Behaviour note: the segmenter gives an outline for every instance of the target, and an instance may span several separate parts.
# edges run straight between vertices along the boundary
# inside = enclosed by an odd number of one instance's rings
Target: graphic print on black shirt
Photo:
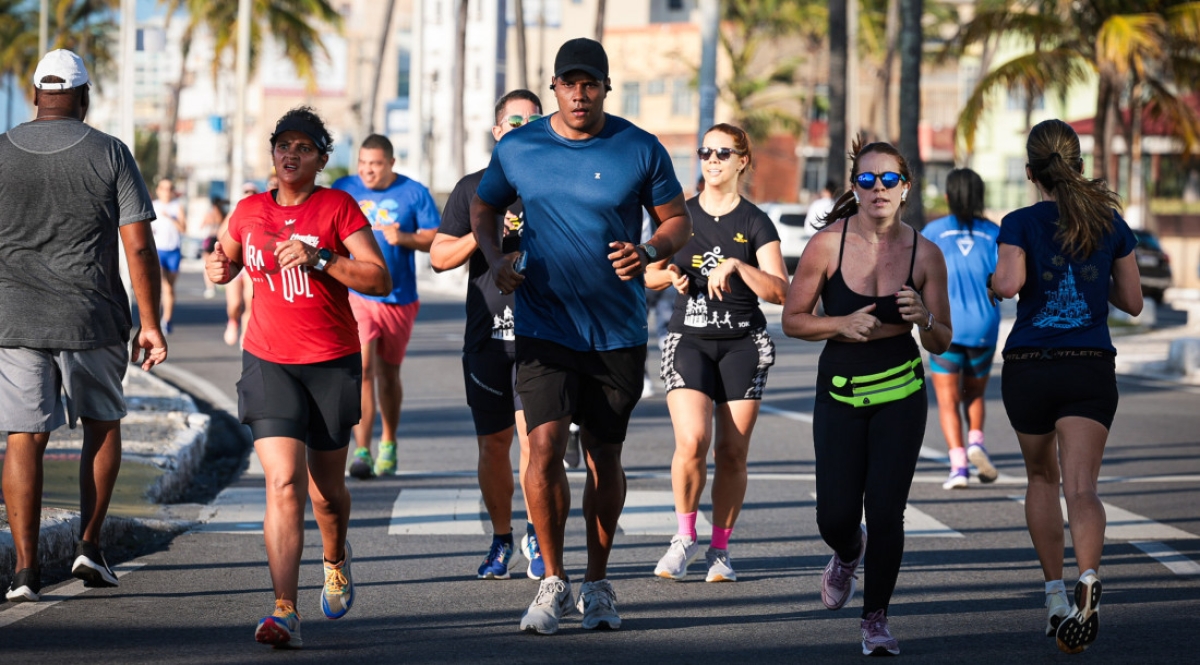
[[[719,221],[703,210],[696,197],[685,202],[693,224],[693,235],[671,261],[689,278],[688,291],[677,296],[672,318],[668,327],[671,332],[709,337],[738,337],[766,325],[765,317],[759,307],[758,298],[739,276],[733,276],[729,281],[731,290],[718,299],[708,297],[708,275],[725,260],[736,258],[751,266],[758,267],[757,250],[768,243],[779,241],[778,233],[768,216],[743,197],[733,210],[721,216]]]
[[[513,352],[515,343],[514,294],[502,295],[496,287],[491,269],[480,250],[476,249],[470,257],[468,264],[469,283],[466,304],[467,323],[464,333],[464,352],[495,351]],[[447,201],[438,232],[455,237],[462,237],[472,233],[470,221],[470,205],[484,172],[482,170],[466,176],[458,183]],[[505,214],[497,217],[497,223],[504,231],[501,249],[505,254],[519,250],[521,230],[524,224],[524,210],[519,200],[510,206]]]

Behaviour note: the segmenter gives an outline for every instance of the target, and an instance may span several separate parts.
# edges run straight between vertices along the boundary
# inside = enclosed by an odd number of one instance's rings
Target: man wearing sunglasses
[[[430,252],[432,268],[439,272],[456,268],[470,261],[463,354],[464,382],[479,444],[478,481],[493,528],[493,542],[477,572],[478,579],[507,579],[514,550],[512,507],[514,488],[510,454],[514,429],[520,442],[519,474],[523,479],[529,453],[523,409],[514,389],[515,366],[514,296],[498,292],[490,269],[471,232],[470,204],[485,170],[462,177],[450,195]],[[509,92],[496,102],[493,137],[498,141],[510,132],[541,117],[541,100],[531,91],[520,89]],[[506,254],[519,251],[524,212],[519,200],[508,206],[495,222],[503,229],[502,249]],[[529,521],[520,547],[528,562],[527,577],[540,580],[545,573],[535,530]]]
[[[654,136],[603,110],[609,88],[607,55],[599,42],[581,38],[566,42],[557,53],[551,86],[560,110],[549,117],[513,132],[497,145],[471,205],[472,224],[478,245],[491,267],[499,292],[515,292],[517,391],[524,407],[531,452],[524,484],[528,509],[540,540],[546,570],[537,595],[521,620],[521,630],[546,634],[557,632],[561,616],[579,608],[585,629],[620,628],[615,593],[606,578],[608,559],[624,502],[625,482],[620,455],[631,413],[642,392],[647,338],[643,272],[649,263],[667,259],[689,239],[691,226],[669,155]],[[563,462],[571,421],[578,423],[589,466],[582,505],[587,527],[588,566],[575,604],[562,556],[570,494]],[[527,212],[522,248],[528,258],[522,273],[514,267],[517,253],[503,253],[495,217],[519,197]],[[648,242],[639,244],[643,208],[650,213],[657,230]]]
[[[377,475],[393,475],[396,470],[396,432],[400,417],[403,394],[400,371],[419,306],[415,272],[415,251],[428,252],[441,218],[430,193],[422,184],[392,171],[395,162],[392,142],[382,135],[372,134],[365,138],[359,152],[357,174],[338,179],[332,186],[352,194],[370,222],[392,277],[393,291],[384,297],[368,296],[352,291],[350,302],[358,323],[363,365],[361,406],[363,418],[354,430],[356,446],[350,468],[351,475],[362,480]],[[372,459],[370,448],[374,424],[377,393],[382,427],[377,459]]]

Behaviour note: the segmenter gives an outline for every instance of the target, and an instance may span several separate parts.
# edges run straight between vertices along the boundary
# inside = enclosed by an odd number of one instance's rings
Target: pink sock
[[[968,445],[978,445],[982,446],[984,443],[984,432],[981,430],[970,430],[968,434]]]
[[[966,450],[961,447],[949,449],[949,454],[951,466],[954,469],[967,468],[968,464]]]
[[[715,549],[724,550],[728,550],[728,544],[733,528],[722,528],[714,526],[712,530],[711,547]]]
[[[688,536],[694,542],[697,537],[696,525],[697,517],[697,512],[694,511],[689,513],[682,513],[676,512],[678,524],[678,534]]]

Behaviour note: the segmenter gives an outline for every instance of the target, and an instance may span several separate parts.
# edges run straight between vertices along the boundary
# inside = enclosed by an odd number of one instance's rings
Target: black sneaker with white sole
[[[6,600],[13,602],[37,602],[40,598],[41,583],[39,570],[32,568],[25,568],[17,572],[13,578],[9,589],[6,593]]]
[[[118,587],[118,580],[108,566],[99,547],[86,541],[79,541],[71,571],[73,576],[84,581],[85,587]]]

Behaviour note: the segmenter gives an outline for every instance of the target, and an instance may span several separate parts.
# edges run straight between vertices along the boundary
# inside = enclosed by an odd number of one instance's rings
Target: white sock
[[[1049,595],[1061,593],[1065,594],[1066,590],[1064,582],[1061,580],[1047,581],[1045,584],[1045,594]]]
[[[1089,568],[1083,572],[1080,576],[1080,580],[1082,580],[1088,576],[1096,576],[1095,570]]]

